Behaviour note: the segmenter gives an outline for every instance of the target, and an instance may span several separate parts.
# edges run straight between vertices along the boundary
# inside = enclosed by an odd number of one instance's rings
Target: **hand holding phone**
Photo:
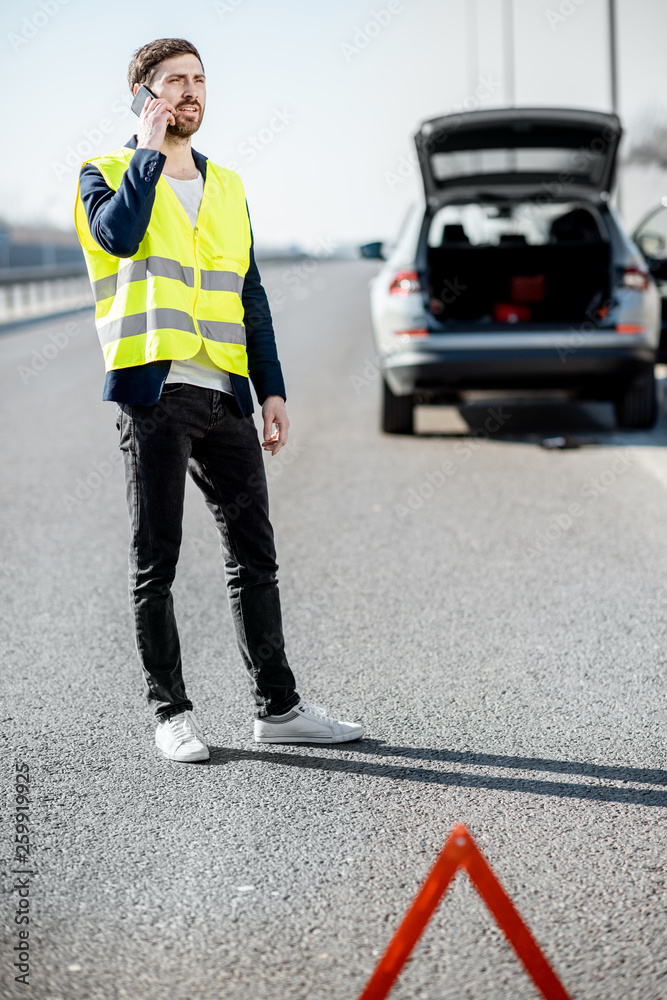
[[[140,116],[146,102],[147,98],[156,99],[156,95],[145,85],[141,85],[138,90],[132,102],[131,107],[132,112],[138,116]]]
[[[132,111],[140,117],[137,133],[137,148],[149,148],[159,150],[163,144],[167,126],[175,124],[174,108],[169,102],[162,98],[157,98],[147,86],[143,85],[138,89],[131,106]]]

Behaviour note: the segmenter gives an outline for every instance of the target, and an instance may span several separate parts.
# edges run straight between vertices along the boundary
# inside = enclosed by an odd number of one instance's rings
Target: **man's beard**
[[[174,137],[183,138],[187,138],[196,132],[200,127],[203,116],[203,111],[196,120],[188,118],[185,119],[178,125],[178,110],[175,115],[177,124],[173,125],[167,125],[166,133]]]

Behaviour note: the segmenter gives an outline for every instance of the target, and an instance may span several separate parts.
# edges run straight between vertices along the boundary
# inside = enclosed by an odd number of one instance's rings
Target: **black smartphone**
[[[148,98],[155,98],[156,97],[149,88],[144,85],[142,85],[137,92],[131,105],[131,110],[139,117]]]

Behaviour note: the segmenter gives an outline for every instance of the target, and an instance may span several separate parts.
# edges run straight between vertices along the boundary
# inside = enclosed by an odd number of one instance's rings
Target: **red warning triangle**
[[[433,867],[379,962],[359,1000],[385,1000],[405,963],[459,868],[463,868],[514,949],[529,975],[545,1000],[571,1000],[549,964],[515,907],[465,826],[457,825],[453,829]]]

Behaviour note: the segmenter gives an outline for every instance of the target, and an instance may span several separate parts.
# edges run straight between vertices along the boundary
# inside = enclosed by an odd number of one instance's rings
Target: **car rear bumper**
[[[471,347],[451,349],[430,346],[423,341],[384,357],[382,366],[387,381],[394,394],[403,395],[415,393],[436,394],[438,390],[497,388],[513,389],[530,388],[556,388],[588,390],[594,395],[596,385],[607,388],[616,384],[620,386],[655,362],[655,348],[640,342],[603,346],[569,347],[566,343],[558,346],[492,349]]]

